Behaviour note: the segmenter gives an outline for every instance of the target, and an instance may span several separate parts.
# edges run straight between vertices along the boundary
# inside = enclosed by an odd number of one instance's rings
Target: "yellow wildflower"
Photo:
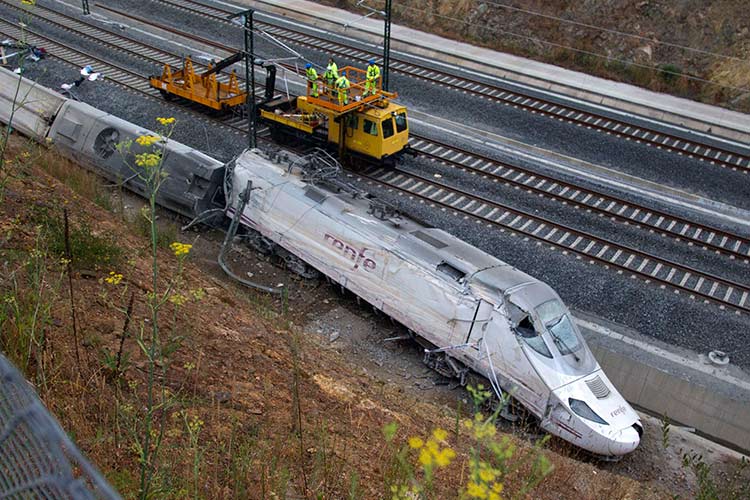
[[[487,494],[485,486],[474,482],[470,481],[467,485],[466,493],[472,498],[487,499]]]
[[[113,285],[117,285],[121,282],[123,278],[123,274],[115,273],[114,271],[110,271],[109,276],[104,280],[108,283]]]
[[[431,467],[433,463],[433,456],[427,448],[423,448],[419,456],[419,461],[423,466],[427,467]]]
[[[414,449],[418,449],[422,448],[424,444],[422,439],[418,437],[410,437],[408,441],[409,446]]]
[[[175,122],[175,118],[171,117],[167,118],[159,117],[155,119],[160,123],[160,124],[165,126],[171,124]]]
[[[180,306],[184,305],[187,301],[188,300],[186,296],[181,294],[173,294],[169,297],[169,301],[178,306]]]
[[[187,244],[177,242],[173,242],[170,246],[175,256],[180,257],[187,255],[190,251],[193,245]]]
[[[483,482],[488,483],[495,479],[495,474],[493,470],[490,468],[483,468],[479,473],[479,477]]]
[[[440,428],[436,428],[433,432],[433,437],[438,441],[445,441],[445,438],[446,440],[448,434],[445,430]]]
[[[160,137],[155,135],[144,135],[137,138],[136,141],[139,145],[146,147],[150,146],[154,144],[160,140]]]
[[[436,464],[440,467],[444,467],[450,464],[451,460],[456,456],[455,452],[451,448],[447,447],[438,452],[434,457]]]
[[[139,166],[145,168],[153,168],[159,165],[162,156],[158,153],[143,153],[135,155],[135,163]]]

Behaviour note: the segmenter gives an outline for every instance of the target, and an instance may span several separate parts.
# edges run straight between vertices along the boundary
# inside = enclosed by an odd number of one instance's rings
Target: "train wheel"
[[[317,270],[313,268],[297,256],[278,246],[275,250],[276,255],[280,258],[283,263],[285,268],[306,279],[317,279],[320,274]]]

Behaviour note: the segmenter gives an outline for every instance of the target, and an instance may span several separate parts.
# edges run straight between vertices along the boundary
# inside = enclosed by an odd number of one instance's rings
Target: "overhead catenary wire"
[[[642,64],[614,57],[608,55],[590,51],[546,40],[501,29],[478,25],[475,23],[454,17],[436,13],[431,11],[426,13],[424,9],[399,5],[398,8],[405,10],[417,10],[423,15],[427,13],[436,17],[467,25],[478,26],[486,30],[529,40],[542,44],[548,45],[612,61],[619,62],[623,64],[655,71],[666,74],[681,76],[687,79],[723,88],[731,89],[740,92],[748,92],[750,89],[743,87],[738,87],[730,85],[718,83],[707,79],[676,71],[670,68],[662,68],[655,66]]]

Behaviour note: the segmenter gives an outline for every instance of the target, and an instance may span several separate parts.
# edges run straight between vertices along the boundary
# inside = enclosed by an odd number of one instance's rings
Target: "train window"
[[[542,322],[550,333],[558,349],[562,355],[572,354],[580,350],[582,346],[565,306],[558,300],[552,299],[535,308]]]
[[[546,345],[541,335],[535,329],[529,316],[527,316],[515,327],[516,331],[526,344],[530,346],[536,352],[548,358],[552,358],[553,357],[549,349]]]
[[[389,117],[382,121],[383,137],[386,138],[390,137],[394,135],[394,131],[393,120]]]
[[[370,120],[366,119],[364,119],[363,126],[364,132],[371,135],[376,136],[378,136],[378,132],[377,125],[376,123]]]
[[[394,117],[396,125],[396,131],[399,133],[405,131],[407,128],[407,120],[405,112],[400,112],[398,113],[394,113]]]
[[[354,130],[358,129],[358,122],[359,120],[357,116],[351,115],[348,119],[348,128],[354,129]]]
[[[562,355],[573,354],[581,349],[582,345],[577,336],[572,323],[567,314],[559,318],[555,323],[546,325],[552,336],[555,341],[555,344]]]

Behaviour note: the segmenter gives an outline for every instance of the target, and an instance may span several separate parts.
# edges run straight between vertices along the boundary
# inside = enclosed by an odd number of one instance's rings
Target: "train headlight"
[[[571,398],[569,398],[569,405],[572,411],[582,418],[604,425],[610,425],[590,408],[587,403],[583,401]]]

